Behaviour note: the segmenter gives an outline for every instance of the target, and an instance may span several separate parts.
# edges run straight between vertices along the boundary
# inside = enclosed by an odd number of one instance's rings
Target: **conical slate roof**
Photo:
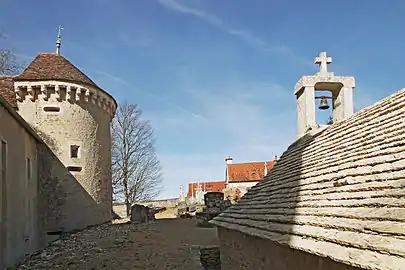
[[[62,56],[55,53],[39,53],[35,58],[19,76],[13,77],[13,81],[47,81],[51,80],[68,82],[81,84],[94,87],[100,90],[109,96],[114,102],[117,107],[115,99],[107,92],[101,88],[82,72],[75,66]]]
[[[55,53],[39,53],[36,57],[21,74],[13,79],[16,81],[27,81],[50,80],[56,80],[63,81],[80,83],[98,88],[99,88],[95,83],[76,67],[66,59],[62,56]]]
[[[229,208],[212,221],[215,225],[265,239],[354,266],[369,269],[405,269],[405,88],[377,103],[360,111],[348,119],[334,124],[314,135],[307,135],[292,144],[285,152],[267,176],[250,190],[237,204]]]

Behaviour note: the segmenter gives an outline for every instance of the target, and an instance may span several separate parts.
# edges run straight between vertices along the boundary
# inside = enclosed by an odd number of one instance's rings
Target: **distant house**
[[[277,162],[277,156],[273,161],[255,162],[241,163],[233,164],[233,159],[229,156],[225,159],[226,163],[226,187],[227,193],[237,193],[242,196],[253,186],[257,184],[273,167]]]
[[[218,181],[216,182],[199,182],[189,183],[188,186],[188,190],[187,197],[190,199],[194,199],[194,200],[202,202],[203,200],[204,194],[208,192],[223,192],[223,191],[225,187],[225,181]]]
[[[216,182],[209,182],[189,183],[188,186],[188,190],[187,197],[192,198],[190,197],[195,197],[199,187],[200,187],[202,192],[222,192],[225,187],[225,182],[223,181],[220,181]]]

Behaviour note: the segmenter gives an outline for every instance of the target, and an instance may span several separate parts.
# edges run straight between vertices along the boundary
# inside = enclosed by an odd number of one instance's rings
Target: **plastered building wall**
[[[89,225],[103,223],[106,217],[104,204],[97,203],[51,150],[25,121],[14,111],[14,115],[10,114],[11,106],[8,110],[0,105],[0,269],[12,265],[18,261],[26,254],[30,254],[47,245],[50,241],[55,240],[60,232],[84,228]]]
[[[255,186],[258,182],[254,181],[249,181],[251,182],[229,182],[227,185],[228,192],[226,192],[228,196],[229,195],[234,194],[235,190],[238,189],[239,189],[241,193],[239,194],[242,196],[247,193],[247,192],[251,187]]]
[[[62,82],[15,82],[18,103],[19,113],[32,127],[45,142],[56,156],[65,166],[97,204],[96,208],[98,219],[92,221],[90,225],[105,222],[112,219],[111,150],[110,122],[113,116],[113,110],[111,106],[114,102],[110,97],[100,90],[87,86]],[[72,154],[72,147],[76,148],[74,156]],[[75,193],[69,194],[73,200]],[[65,227],[59,225],[55,227]]]
[[[283,245],[267,240],[243,234],[237,231],[222,228],[218,228],[217,232],[221,244],[220,248],[221,260],[221,269],[226,270],[266,270],[270,269],[275,270],[284,270],[288,269],[301,270],[322,270],[326,269],[331,270],[361,270],[342,263],[339,263],[328,258],[319,256],[302,251],[293,249],[287,246]]]
[[[0,105],[0,268],[10,265],[21,258],[26,253],[30,253],[36,250],[38,243],[38,214],[37,209],[38,193],[37,189],[38,179],[37,171],[38,163],[36,148],[36,141],[15,119],[4,107]]]

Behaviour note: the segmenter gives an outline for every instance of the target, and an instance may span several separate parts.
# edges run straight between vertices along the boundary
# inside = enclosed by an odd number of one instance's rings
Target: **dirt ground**
[[[55,241],[48,247],[37,254],[31,256],[18,265],[8,269],[136,269],[155,269],[159,270],[170,269],[176,269],[195,270],[200,269],[195,251],[195,245],[216,245],[217,241],[215,229],[196,227],[196,219],[162,219],[142,224],[108,224],[95,227],[67,236],[63,239]]]

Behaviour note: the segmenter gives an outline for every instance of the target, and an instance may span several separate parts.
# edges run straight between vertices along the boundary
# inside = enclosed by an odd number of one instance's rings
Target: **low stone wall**
[[[222,270],[254,269],[261,270],[269,269],[276,270],[284,270],[288,269],[303,270],[322,270],[326,269],[331,270],[361,270],[361,269],[337,262],[327,258],[314,255],[303,251],[292,249],[286,246],[267,240],[243,234],[237,231],[221,228],[217,229],[220,245],[220,251]]]
[[[140,223],[142,223],[150,221],[155,220],[155,214],[164,210],[166,209],[164,207],[158,208],[152,208],[142,205],[138,204],[134,204],[131,208],[131,222]]]
[[[119,216],[121,218],[126,218],[127,216],[126,209],[126,205],[124,204],[113,204],[113,212]]]
[[[155,200],[142,202],[136,203],[138,204],[150,207],[157,207],[155,208],[162,207],[171,208],[177,206],[179,199],[177,198],[173,198],[171,199]]]

